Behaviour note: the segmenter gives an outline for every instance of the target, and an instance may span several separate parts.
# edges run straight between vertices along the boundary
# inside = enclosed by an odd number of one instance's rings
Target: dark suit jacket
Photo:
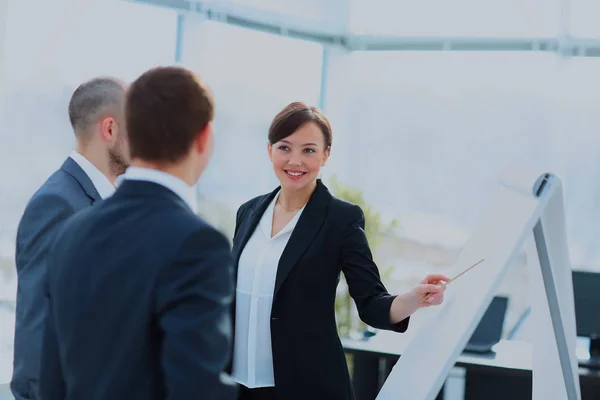
[[[10,387],[17,400],[35,399],[37,391],[44,319],[46,314],[46,306],[44,292],[48,256],[51,243],[61,224],[78,211],[87,208],[101,198],[91,181],[85,173],[73,159],[68,158],[58,170],[40,187],[27,204],[19,224],[16,241],[16,264],[18,279],[14,352],[14,371]]]
[[[408,319],[394,325],[390,322],[390,307],[395,296],[390,295],[380,280],[378,269],[374,263],[364,230],[365,224],[364,215],[360,207],[334,198],[319,179],[316,188],[298,221],[279,262],[270,322],[276,394],[278,399],[291,400],[319,399],[336,400],[346,400],[354,397],[342,346],[337,333],[334,305],[340,273],[344,274],[361,318],[366,323],[376,328],[404,332],[408,326]],[[238,211],[233,251],[236,270],[241,253],[260,220],[264,212],[277,193],[279,187],[272,193],[255,198],[242,205]]]
[[[235,399],[238,389],[223,372],[230,354],[231,338],[230,314],[233,286],[230,246],[226,238],[193,213],[186,203],[170,190],[156,183],[125,180],[111,197],[69,219],[62,228],[54,245],[47,278],[49,306],[44,337],[40,381],[40,393],[43,400],[128,400]]]

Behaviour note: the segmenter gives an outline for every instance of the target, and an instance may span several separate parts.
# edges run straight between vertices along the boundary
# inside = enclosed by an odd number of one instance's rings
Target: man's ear
[[[105,142],[110,143],[114,142],[118,135],[117,126],[116,122],[114,118],[109,116],[106,116],[100,120],[100,129],[102,138]]]
[[[196,150],[200,153],[204,153],[207,149],[210,142],[211,136],[213,133],[213,129],[212,122],[210,122],[196,135],[195,144]]]

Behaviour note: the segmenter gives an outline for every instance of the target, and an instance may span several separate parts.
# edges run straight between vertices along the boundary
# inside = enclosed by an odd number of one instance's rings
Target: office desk
[[[458,358],[455,366],[464,368],[466,372],[465,381],[465,400],[497,400],[511,398],[511,400],[531,400],[532,392],[532,364],[531,347],[528,342],[503,340],[495,346],[491,355],[463,354]],[[373,400],[396,362],[409,341],[410,337],[390,332],[382,331],[368,340],[359,340],[343,339],[342,343],[346,353],[354,355],[353,383],[358,400]],[[600,400],[600,372],[581,368],[579,369],[582,400]],[[443,399],[442,392],[437,399]]]

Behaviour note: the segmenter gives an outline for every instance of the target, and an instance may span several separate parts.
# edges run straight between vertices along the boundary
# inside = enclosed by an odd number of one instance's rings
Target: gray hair
[[[85,134],[94,123],[105,114],[121,114],[124,106],[125,96],[125,84],[117,79],[109,77],[102,77],[93,79],[82,84],[75,90],[70,100],[68,108],[69,118],[76,135]]]

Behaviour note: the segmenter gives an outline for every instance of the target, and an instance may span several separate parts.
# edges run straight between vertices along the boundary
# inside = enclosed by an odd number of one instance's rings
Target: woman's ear
[[[324,156],[322,161],[321,166],[325,166],[328,160],[330,153],[330,147],[327,147],[327,148],[324,153]]]
[[[272,146],[270,142],[267,142],[267,149],[269,157],[269,158],[272,162]]]

